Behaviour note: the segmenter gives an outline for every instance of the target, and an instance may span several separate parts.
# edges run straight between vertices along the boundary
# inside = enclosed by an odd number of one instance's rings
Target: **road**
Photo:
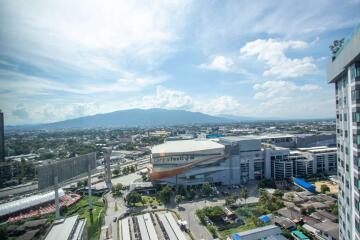
[[[209,240],[213,239],[211,235],[203,225],[202,226],[196,215],[196,210],[203,208],[207,206],[217,206],[224,205],[225,201],[224,198],[221,198],[217,200],[208,200],[202,199],[190,202],[185,202],[180,205],[181,206],[180,210],[176,208],[172,208],[177,211],[178,211],[182,219],[187,221],[190,229],[195,238],[199,240],[203,239],[205,240]],[[106,211],[105,224],[112,229],[112,240],[118,240],[117,229],[117,225],[113,221],[114,217],[118,217],[119,216],[126,211],[126,207],[123,198],[113,198],[110,193],[105,196],[108,202],[108,207]],[[112,179],[113,184],[121,183],[124,185],[128,185],[132,183],[136,180],[141,179],[141,177],[137,172],[127,175]],[[258,187],[256,182],[250,182],[247,186],[249,197],[246,199],[246,203],[254,203],[258,202]],[[239,190],[235,189],[230,191],[238,195]],[[242,201],[238,200],[238,204],[242,204],[245,202],[243,199]],[[103,182],[95,185],[102,187]],[[117,210],[116,212],[115,205],[117,203]]]
[[[109,226],[109,229],[111,229],[112,235],[112,239],[114,240],[118,240],[117,227],[117,222],[113,222],[114,217],[118,217],[126,211],[126,207],[123,198],[119,197],[114,198],[111,193],[107,193],[104,197],[106,198],[108,205],[108,206],[106,210],[105,221],[105,226]],[[136,180],[141,179],[141,177],[137,172],[128,175],[122,176],[115,178],[112,179],[112,184],[114,185],[118,183],[122,183],[124,185],[128,185],[132,183]],[[94,185],[92,185],[101,188],[105,186],[105,182],[101,182]],[[117,207],[114,207],[116,203]]]
[[[208,206],[219,206],[224,205],[225,201],[223,197],[220,199],[215,201],[211,200],[198,200],[190,202],[186,202],[180,205],[183,209],[178,211],[182,219],[187,221],[190,229],[192,233],[196,239],[203,239],[208,240],[213,239],[211,235],[207,230],[200,222],[196,215],[196,210],[201,209]],[[248,190],[249,197],[246,200],[246,203],[256,203],[259,201],[258,196],[258,186],[256,182],[249,182],[246,187]],[[244,200],[238,200],[237,204],[244,204],[245,202]],[[231,190],[238,195],[239,190]]]
[[[121,176],[114,178],[111,179],[113,185],[115,185],[119,183],[123,184],[124,186],[133,183],[135,180],[140,179],[141,179],[141,175],[140,177],[139,172],[135,172],[130,174]],[[106,187],[106,185],[104,181],[97,183],[92,185],[93,187],[97,189],[101,189]]]

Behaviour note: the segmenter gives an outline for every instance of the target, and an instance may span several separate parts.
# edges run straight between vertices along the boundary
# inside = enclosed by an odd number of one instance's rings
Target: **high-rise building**
[[[4,115],[2,111],[0,109],[0,186],[2,186],[5,181],[10,179],[12,176],[12,170],[11,165],[10,163],[5,161],[5,145],[4,126]]]
[[[5,144],[4,127],[4,115],[2,111],[0,109],[0,161],[5,161]]]
[[[349,240],[360,239],[360,144],[360,28],[351,35],[351,37],[343,43],[334,41],[332,62],[328,64],[327,74],[328,82],[335,83],[336,97],[336,118],[337,136],[338,176],[340,184],[338,203],[339,205],[339,222],[340,228],[339,239]]]

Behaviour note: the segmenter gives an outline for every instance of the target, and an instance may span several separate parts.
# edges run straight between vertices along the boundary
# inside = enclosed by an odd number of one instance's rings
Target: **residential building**
[[[337,148],[322,146],[317,147],[303,148],[299,148],[295,150],[290,152],[290,158],[294,164],[294,176],[303,177],[311,175],[322,174],[327,175],[336,174],[337,166]]]
[[[336,102],[336,118],[337,136],[338,176],[340,180],[339,188],[340,192],[338,201],[339,205],[339,226],[340,224],[339,239],[349,240],[360,239],[360,218],[359,197],[360,181],[359,177],[360,155],[359,146],[360,148],[360,133],[359,129],[360,123],[360,110],[359,106],[360,100],[360,27],[353,34],[335,54],[328,66],[327,73],[327,78],[329,82],[335,84]]]
[[[5,137],[4,130],[5,132],[4,125],[4,114],[0,109],[0,162],[4,162],[5,160]]]
[[[4,125],[4,114],[0,109],[0,186],[7,180],[11,179],[12,175],[12,168],[11,164],[7,161],[5,159],[5,137],[4,130],[5,132]]]

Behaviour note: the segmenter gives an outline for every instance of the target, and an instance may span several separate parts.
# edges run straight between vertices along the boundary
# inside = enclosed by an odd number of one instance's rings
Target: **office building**
[[[343,46],[333,53],[332,62],[328,64],[327,75],[328,81],[335,84],[336,102],[336,116],[337,138],[338,174],[340,184],[339,188],[340,192],[338,201],[339,205],[339,223],[340,227],[339,234],[340,239],[352,240],[355,239],[360,239],[360,219],[359,194],[360,184],[359,177],[360,155],[359,149],[360,143],[360,110],[359,106],[360,100],[360,28],[358,28],[348,40],[346,40]]]

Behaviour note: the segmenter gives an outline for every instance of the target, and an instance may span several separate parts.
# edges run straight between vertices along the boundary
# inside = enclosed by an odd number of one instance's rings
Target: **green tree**
[[[183,200],[183,196],[181,195],[176,195],[175,198],[175,202],[178,207],[179,205]]]
[[[316,211],[315,207],[313,206],[309,206],[307,209],[307,214],[309,215]]]
[[[98,176],[98,179],[104,179],[104,173],[100,173]]]
[[[171,188],[168,186],[163,187],[162,189],[159,193],[159,197],[161,201],[165,204],[169,203],[171,198],[172,192]]]
[[[293,193],[289,193],[287,196],[287,199],[291,202],[293,202],[295,198],[295,195]]]
[[[0,240],[4,240],[8,239],[8,234],[5,226],[0,226]]]
[[[217,238],[218,237],[216,228],[214,227],[216,226],[211,225],[206,227],[208,228],[208,229],[212,235],[213,238]]]
[[[86,187],[88,186],[88,181],[89,180],[85,179],[83,181],[83,186]]]
[[[123,185],[120,183],[118,183],[113,186],[113,191],[119,192],[119,191],[123,190]]]
[[[139,193],[132,191],[134,192],[131,192],[126,196],[125,201],[126,201],[128,205],[132,206],[136,203],[140,202],[142,199],[141,195]]]
[[[325,194],[325,193],[330,191],[330,189],[326,184],[322,184],[321,187],[321,193]]]
[[[281,189],[276,189],[273,194],[274,196],[282,198],[280,197],[283,197],[284,194],[283,191],[279,190]]]
[[[216,219],[214,220],[221,218],[224,214],[224,213],[221,207],[219,206],[216,206],[212,207],[208,207],[204,208],[204,210],[206,214],[209,218],[213,220]]]
[[[259,202],[261,205],[265,205],[268,200],[268,195],[266,191],[267,190],[265,190],[261,188],[259,190]]]
[[[236,202],[236,198],[233,196],[227,196],[225,199],[225,205],[231,205],[235,203]]]
[[[240,198],[243,199],[245,204],[246,204],[246,201],[248,197],[248,192],[247,188],[243,187],[242,187],[240,191]]]
[[[117,176],[121,173],[120,172],[118,169],[114,169],[116,170],[113,170],[112,174],[115,176]]]
[[[83,186],[83,181],[78,181],[77,183],[77,187],[80,188]]]
[[[330,208],[331,213],[336,214],[334,215],[338,215],[338,206],[336,202],[335,204],[331,205]]]
[[[129,174],[129,170],[128,166],[124,167],[122,170],[122,174],[125,175]]]
[[[192,188],[188,191],[187,190],[187,195],[186,193],[187,199],[191,200],[195,198],[196,194],[195,190]]]
[[[203,184],[202,187],[203,193],[206,195],[204,196],[208,196],[212,193],[212,189],[209,183],[207,182]]]

